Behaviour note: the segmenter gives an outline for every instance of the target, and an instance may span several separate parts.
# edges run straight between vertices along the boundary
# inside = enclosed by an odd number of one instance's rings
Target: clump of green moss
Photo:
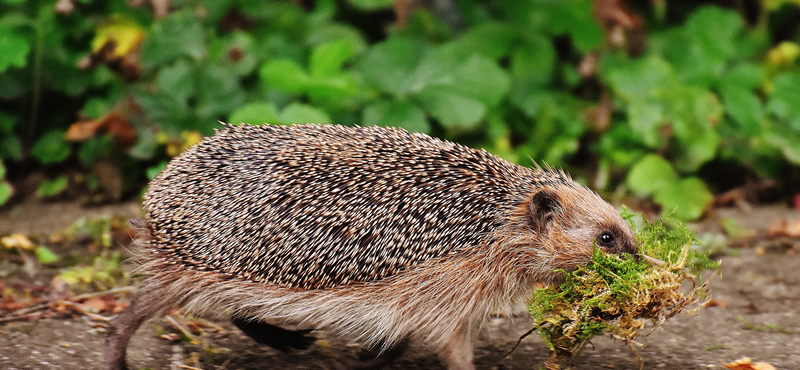
[[[535,330],[541,335],[553,353],[547,366],[551,369],[560,369],[563,363],[570,364],[596,335],[608,334],[627,343],[642,365],[642,360],[633,347],[635,338],[647,335],[669,318],[688,306],[707,296],[704,284],[699,284],[698,275],[705,270],[718,268],[718,263],[711,260],[708,255],[691,249],[696,242],[691,232],[681,223],[667,218],[649,224],[645,219],[638,231],[631,214],[626,211],[623,215],[631,224],[636,234],[640,254],[661,260],[657,263],[630,256],[609,255],[595,248],[591,264],[567,274],[564,281],[559,287],[546,287],[536,291],[529,305],[529,310],[535,322]],[[683,293],[680,288],[685,281],[691,281],[691,289]],[[646,321],[653,322],[653,328],[645,330]]]

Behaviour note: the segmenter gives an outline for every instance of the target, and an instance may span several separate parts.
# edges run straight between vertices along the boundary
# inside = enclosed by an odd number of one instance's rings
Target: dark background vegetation
[[[582,182],[611,196],[627,196],[689,220],[699,217],[712,205],[740,201],[789,202],[800,189],[800,3],[790,0],[746,1],[501,0],[404,0],[184,1],[0,0],[0,207],[32,197],[80,199],[87,202],[105,202],[138,197],[145,183],[173,156],[220,127],[216,121],[281,124],[305,122],[398,126],[479,147],[521,164],[545,163],[565,169]]]

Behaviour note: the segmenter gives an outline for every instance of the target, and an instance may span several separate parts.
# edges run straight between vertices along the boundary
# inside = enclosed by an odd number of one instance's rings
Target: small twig
[[[215,369],[217,370],[222,370],[226,369],[228,364],[229,364],[230,360],[226,360],[220,365]]]
[[[190,332],[188,328],[187,328],[176,320],[172,315],[167,315],[166,320],[182,333],[185,337],[189,339],[192,343],[196,343],[198,342],[194,335]]]
[[[0,322],[8,322],[25,319],[29,315],[33,314],[35,312],[48,307],[51,302],[47,301],[48,302],[42,302],[30,307],[25,308],[18,310],[11,315],[6,317],[0,318]]]
[[[137,289],[133,286],[123,286],[125,287],[120,287],[107,290],[83,294],[76,296],[71,299],[75,300],[81,300],[94,297],[112,294],[135,291],[133,290]]]
[[[647,262],[655,266],[662,266],[666,264],[666,262],[662,260],[643,254],[639,254],[639,256]]]
[[[521,336],[519,338],[515,344],[510,351],[509,351],[503,356],[498,360],[498,362],[506,358],[516,349],[523,339],[530,335],[531,334],[536,331],[536,327],[532,328],[526,332]]]
[[[179,368],[193,370],[204,370],[201,368],[199,368],[183,364],[178,365]]]

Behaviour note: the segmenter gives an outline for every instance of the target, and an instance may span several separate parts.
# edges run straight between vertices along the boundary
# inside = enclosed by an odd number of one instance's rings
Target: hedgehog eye
[[[614,237],[611,233],[607,232],[605,232],[599,236],[598,240],[600,243],[608,245],[613,243],[614,241]]]

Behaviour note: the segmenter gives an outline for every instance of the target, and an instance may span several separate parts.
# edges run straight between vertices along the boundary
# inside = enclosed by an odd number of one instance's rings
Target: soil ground
[[[649,336],[640,340],[644,347],[638,348],[647,369],[679,369],[724,368],[723,364],[745,357],[769,363],[779,369],[800,369],[800,254],[795,240],[795,248],[779,247],[727,249],[722,253],[721,277],[713,278],[710,284],[712,296],[719,305],[701,309],[697,316],[677,315]],[[157,338],[154,326],[163,325],[162,319],[155,319],[146,324],[137,332],[127,351],[131,368],[176,369],[181,362],[188,363],[191,356],[198,356],[203,369],[343,369],[358,351],[357,347],[323,333],[315,334],[322,340],[308,350],[286,354],[256,344],[226,323],[221,323],[227,330],[205,336],[201,345],[180,344]],[[86,318],[75,319],[23,321],[0,324],[0,369],[100,369],[105,338],[103,328],[94,328]],[[513,353],[504,358],[519,336],[530,328],[530,322],[523,316],[497,318],[488,324],[476,348],[476,364],[479,369],[537,369],[548,357],[548,350],[536,335],[528,336]],[[138,205],[130,204],[85,208],[73,203],[34,203],[24,204],[0,213],[0,235],[11,232],[46,233],[63,228],[81,217],[107,215],[138,216]],[[575,365],[575,369],[637,369],[639,364],[623,343],[605,337],[595,339]],[[720,217],[737,219],[745,228],[764,230],[775,219],[800,219],[800,212],[781,207],[759,207],[752,210],[722,209],[699,226],[706,230],[717,230]],[[443,369],[434,355],[413,348],[388,369]]]

